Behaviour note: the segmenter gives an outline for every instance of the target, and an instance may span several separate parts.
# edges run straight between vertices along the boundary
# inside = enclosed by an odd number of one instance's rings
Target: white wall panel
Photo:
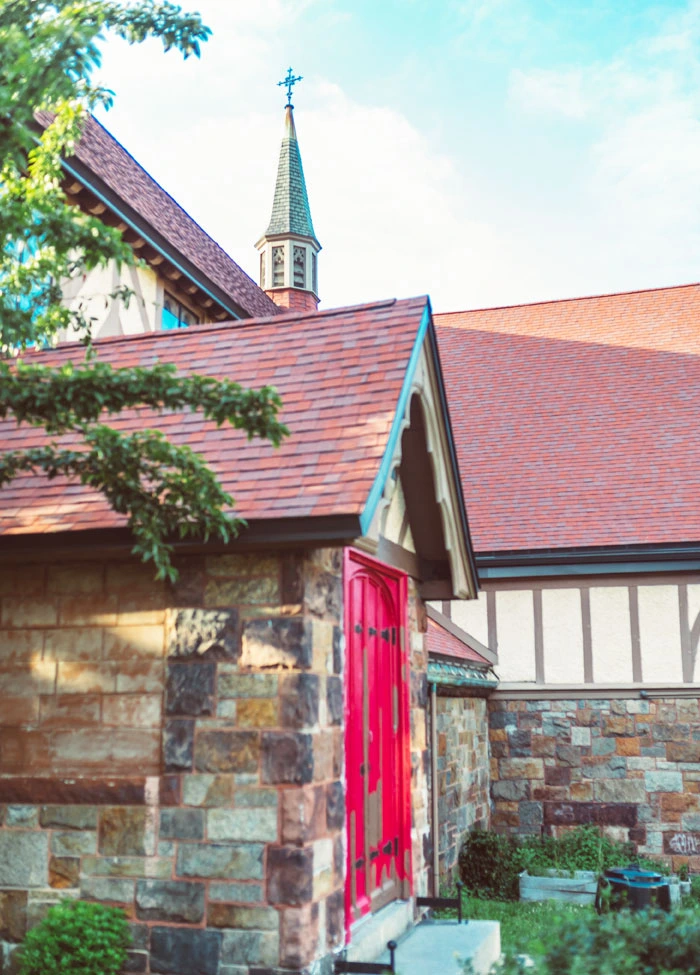
[[[581,610],[581,597],[579,589],[543,589],[542,595],[543,642],[544,650],[544,671],[546,683],[582,683],[584,679],[582,615]]]
[[[670,585],[659,585],[655,586],[639,586],[638,591],[641,652],[642,660],[642,677],[645,682],[679,682],[683,681],[680,630],[678,587]]]
[[[455,601],[451,602],[451,612],[452,618],[456,625],[460,627],[484,645],[488,646],[487,594],[481,591],[477,600]]]
[[[700,585],[692,584],[688,584],[688,594],[689,625],[691,633],[691,654],[697,650],[697,643],[693,639],[693,628],[695,624],[700,618]],[[693,675],[691,675],[691,679],[697,681],[700,676],[700,652],[695,652],[695,670]]]
[[[506,590],[496,593],[497,633],[499,664],[498,669],[499,677],[504,681],[535,681],[535,653],[533,591]]]
[[[608,681],[613,682],[628,682],[632,680],[631,634],[629,604],[629,595],[627,587],[593,587],[590,591],[593,673],[594,682]]]

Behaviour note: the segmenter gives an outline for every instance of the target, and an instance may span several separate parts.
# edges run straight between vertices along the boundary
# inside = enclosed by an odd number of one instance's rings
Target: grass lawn
[[[495,920],[501,923],[501,945],[504,952],[524,953],[534,957],[542,956],[556,936],[556,920],[568,917],[595,916],[594,908],[551,901],[535,902],[502,901],[465,897],[463,901],[463,917],[476,920]],[[451,912],[444,911],[440,916],[450,916]]]

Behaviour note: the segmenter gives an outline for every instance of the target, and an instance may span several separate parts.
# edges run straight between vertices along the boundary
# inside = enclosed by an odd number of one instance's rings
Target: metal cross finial
[[[303,80],[302,76],[294,76],[291,67],[289,67],[287,74],[284,80],[277,82],[278,86],[285,86],[287,89],[287,106],[292,106],[291,100],[292,90],[293,86],[299,81]]]

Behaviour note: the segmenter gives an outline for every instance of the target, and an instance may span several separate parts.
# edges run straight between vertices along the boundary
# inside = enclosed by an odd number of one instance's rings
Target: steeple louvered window
[[[272,287],[284,287],[284,246],[276,246],[272,248]]]
[[[294,245],[293,250],[293,284],[295,288],[306,288],[306,249],[302,246]]]

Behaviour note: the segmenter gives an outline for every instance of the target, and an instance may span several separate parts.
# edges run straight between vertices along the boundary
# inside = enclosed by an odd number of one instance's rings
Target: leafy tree
[[[159,37],[166,51],[178,49],[185,58],[197,55],[210,32],[197,14],[188,14],[168,0],[0,0],[0,371],[0,416],[45,429],[47,438],[42,448],[0,452],[0,487],[25,471],[71,476],[103,493],[114,510],[126,516],[135,539],[134,552],[154,561],[159,577],[175,578],[168,538],[194,535],[228,540],[240,523],[227,513],[233,503],[202,459],[186,447],[174,445],[155,429],[126,435],[104,422],[128,408],[146,406],[155,411],[193,409],[220,425],[227,423],[278,445],[287,431],[277,418],[281,403],[273,387],[247,391],[234,382],[193,375],[179,376],[172,365],[158,364],[150,368],[115,368],[99,360],[85,312],[62,301],[62,285],[80,273],[109,263],[136,264],[138,260],[119,232],[70,204],[62,187],[62,157],[73,153],[87,112],[111,103],[112,93],[95,82],[92,75],[100,63],[100,46],[109,32],[133,43]],[[84,361],[57,367],[21,360],[24,349],[50,344],[65,331],[72,332],[85,343]],[[47,112],[53,121],[43,130],[36,122],[36,112]],[[128,289],[120,289],[119,298],[128,302]]]

